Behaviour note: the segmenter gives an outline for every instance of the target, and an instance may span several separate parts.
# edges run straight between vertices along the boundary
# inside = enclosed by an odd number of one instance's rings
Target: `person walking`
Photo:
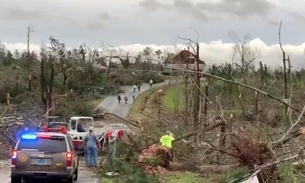
[[[85,146],[86,150],[86,162],[87,166],[91,167],[95,167],[97,166],[98,156],[98,150],[99,150],[101,146],[99,141],[97,137],[94,133],[93,131],[93,127],[90,127],[89,130],[88,134],[85,136],[84,141]]]
[[[151,78],[149,82],[150,83],[150,87],[152,87],[153,83],[153,80]]]
[[[127,104],[128,100],[128,98],[125,94],[124,101],[125,99],[125,104]]]
[[[141,86],[141,84],[139,84],[138,87],[138,92],[140,92]]]
[[[132,93],[133,101],[135,100],[135,92]]]
[[[118,99],[118,103],[120,103],[121,99],[121,96],[119,94],[117,98]]]
[[[133,92],[135,92],[137,87],[136,85],[133,85],[133,90],[134,88]]]

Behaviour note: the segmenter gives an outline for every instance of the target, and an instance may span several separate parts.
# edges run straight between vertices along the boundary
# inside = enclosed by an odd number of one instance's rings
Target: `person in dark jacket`
[[[77,126],[77,131],[80,132],[85,132],[87,131],[83,128],[82,124],[78,123]]]
[[[118,99],[118,103],[120,103],[121,99],[121,98],[120,94],[117,98]]]
[[[141,86],[141,84],[139,84],[138,87],[138,92],[140,92]]]

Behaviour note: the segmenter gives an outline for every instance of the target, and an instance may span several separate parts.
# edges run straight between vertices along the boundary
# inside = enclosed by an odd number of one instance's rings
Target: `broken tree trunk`
[[[252,138],[241,128],[239,132],[237,134],[233,133],[231,135],[231,142],[234,152],[237,156],[241,164],[242,164],[248,167],[250,171],[256,169],[256,166],[260,166],[264,164],[270,163],[276,161],[275,157],[271,149],[265,144],[261,142],[256,141]],[[267,167],[261,171],[259,172],[257,176],[260,182],[265,183],[274,183],[278,180],[277,168],[275,164],[274,165]]]

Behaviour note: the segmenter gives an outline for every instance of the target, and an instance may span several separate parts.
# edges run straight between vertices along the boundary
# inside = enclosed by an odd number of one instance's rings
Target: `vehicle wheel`
[[[22,183],[22,178],[20,177],[11,177],[11,183]]]
[[[66,183],[74,183],[74,176],[72,176],[70,177],[66,180]]]
[[[78,177],[78,167],[75,171],[74,176],[74,181],[77,181]]]

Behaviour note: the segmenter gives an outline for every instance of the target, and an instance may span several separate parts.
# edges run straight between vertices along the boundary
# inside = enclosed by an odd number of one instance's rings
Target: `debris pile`
[[[255,141],[242,127],[237,134],[232,134],[231,136],[231,140],[234,151],[235,157],[239,159],[240,163],[246,166],[251,170],[255,170],[256,166],[259,166],[268,163],[274,162],[275,158],[273,153],[269,147],[265,144],[261,142]],[[257,177],[261,182],[265,182],[272,183],[276,181],[278,177],[277,174],[277,170],[276,165],[271,165],[273,166],[268,167],[260,172]]]
[[[138,161],[139,165],[143,168],[144,172],[148,174],[162,174],[166,172],[170,169],[170,162],[173,161],[173,154],[171,150],[165,147],[161,146],[157,144],[152,144],[154,145],[150,145],[148,148],[141,150],[141,151],[138,157]]]

